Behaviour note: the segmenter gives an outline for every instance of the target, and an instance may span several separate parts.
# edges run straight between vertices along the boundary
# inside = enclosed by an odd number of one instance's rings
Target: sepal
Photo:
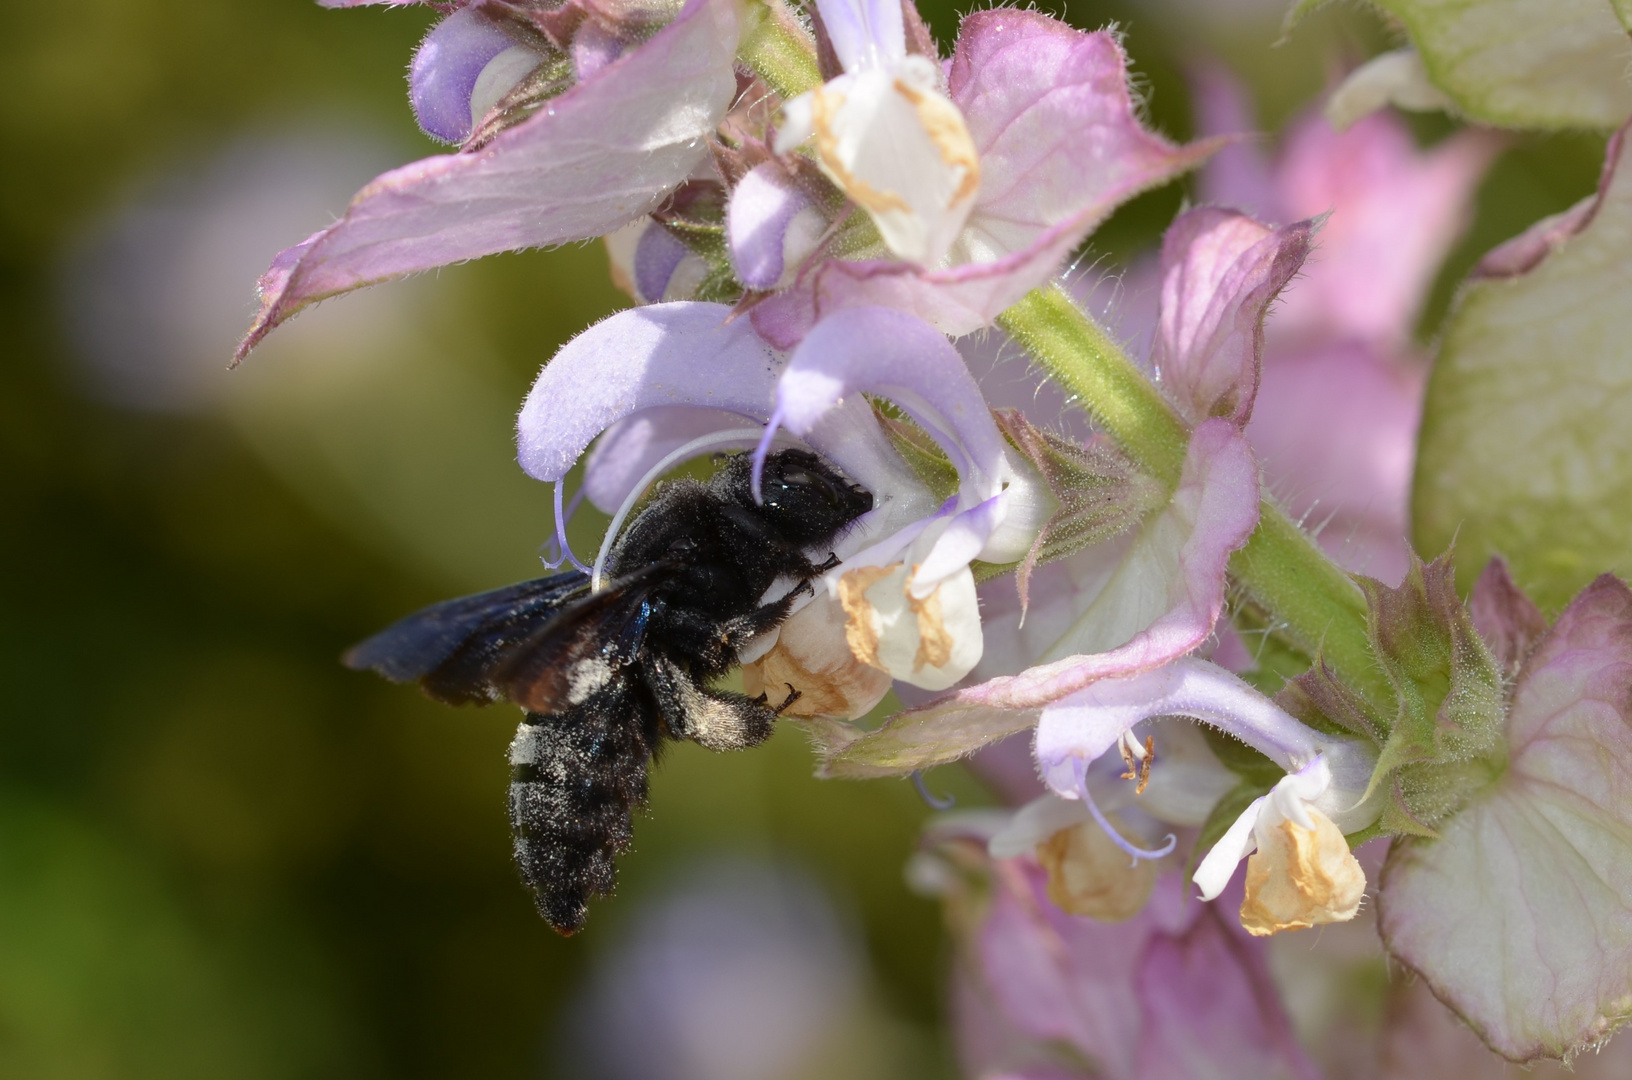
[[[1423,834],[1489,781],[1504,757],[1502,679],[1494,656],[1475,630],[1470,615],[1455,592],[1453,567],[1448,555],[1426,565],[1413,556],[1405,581],[1396,589],[1370,578],[1358,578],[1368,602],[1368,629],[1375,653],[1396,693],[1397,713],[1387,720],[1387,731],[1371,786],[1390,785],[1393,797],[1383,825],[1396,831]]]

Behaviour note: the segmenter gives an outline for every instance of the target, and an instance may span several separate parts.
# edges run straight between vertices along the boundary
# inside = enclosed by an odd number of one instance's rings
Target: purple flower
[[[983,641],[970,561],[1013,562],[1028,549],[1039,523],[1036,505],[1047,500],[1023,462],[1008,449],[963,361],[941,334],[907,314],[886,309],[852,309],[823,322],[791,356],[771,348],[746,321],[727,322],[728,307],[699,303],[670,303],[621,312],[575,338],[541,371],[518,420],[520,461],[530,475],[559,485],[595,437],[611,430],[590,460],[584,484],[600,506],[617,509],[613,529],[650,480],[685,457],[725,445],[756,447],[762,456],[778,438],[796,437],[828,458],[874,495],[875,508],[834,546],[842,563],[819,580],[817,595],[780,628],[746,649],[747,679],[792,683],[807,694],[793,712],[859,715],[876,704],[894,678],[936,690],[952,684],[979,661]],[[921,426],[957,470],[957,488],[950,499],[936,498],[895,450],[864,394],[890,399]]]
[[[1011,618],[1033,643],[1017,661],[1023,672],[1000,673],[894,718],[872,734],[831,732],[826,770],[837,775],[889,775],[952,760],[1036,723],[1041,708],[1106,678],[1149,672],[1203,646],[1223,608],[1227,559],[1250,535],[1258,519],[1258,467],[1240,427],[1251,414],[1265,310],[1307,251],[1311,229],[1307,223],[1273,231],[1233,213],[1201,209],[1179,219],[1165,253],[1161,346],[1163,384],[1183,416],[1196,421],[1179,485],[1137,522],[1138,528],[1074,554],[1060,564],[1067,579],[1047,597]],[[999,636],[1010,631],[1006,619],[990,627]]]
[[[906,51],[901,12],[889,0],[826,0],[818,6],[845,73],[788,106],[778,150],[813,137],[818,164],[835,185],[871,218],[882,241],[873,254],[828,252],[810,259],[789,288],[754,308],[755,324],[768,340],[788,348],[828,313],[850,306],[881,304],[910,311],[951,335],[979,329],[1027,292],[1051,279],[1068,253],[1119,203],[1192,167],[1214,150],[1216,142],[1177,147],[1142,128],[1134,113],[1123,52],[1112,33],[1084,33],[1035,12],[997,9],[967,15],[945,76],[931,58]],[[754,264],[783,245],[772,229],[732,229],[729,239],[739,264]]]
[[[279,254],[259,284],[261,307],[237,352],[240,359],[270,330],[311,303],[385,280],[497,252],[561,243],[603,235],[649,212],[709,157],[708,141],[738,91],[733,67],[740,26],[735,0],[689,0],[671,24],[537,108],[533,114],[469,152],[429,158],[381,175],[357,195],[340,221]],[[437,105],[439,117],[452,106]]]
[[[1632,1015],[1632,763],[1632,589],[1607,574],[1579,593],[1550,628],[1497,561],[1476,585],[1472,608],[1479,629],[1505,670],[1517,673],[1509,692],[1505,763],[1459,811],[1436,825],[1437,836],[1397,840],[1382,875],[1378,925],[1389,952],[1411,968],[1497,1052],[1515,1061],[1571,1056],[1606,1039]]]

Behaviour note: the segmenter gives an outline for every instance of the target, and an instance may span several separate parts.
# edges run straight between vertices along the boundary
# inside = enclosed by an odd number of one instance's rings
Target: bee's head
[[[852,521],[873,508],[873,494],[848,480],[810,451],[787,449],[766,456],[760,485],[762,500],[756,507],[749,489],[750,455],[741,455],[732,462],[733,487],[739,489],[739,497],[772,524],[788,541],[802,547],[830,542]]]

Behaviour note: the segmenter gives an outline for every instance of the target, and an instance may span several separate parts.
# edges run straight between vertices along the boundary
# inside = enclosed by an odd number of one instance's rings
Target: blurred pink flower
[[[960,1055],[967,1074],[977,1080],[1039,1080],[1090,1075],[1115,1080],[1178,1080],[1316,1077],[1318,1073],[1296,1041],[1267,968],[1262,945],[1231,924],[1222,908],[1188,901],[1182,875],[1168,872],[1158,878],[1150,902],[1132,920],[1111,924],[1064,913],[1049,899],[1046,875],[1031,857],[990,861],[991,890],[986,914],[964,932],[954,992]]]
[[[1490,132],[1464,131],[1421,152],[1403,123],[1388,113],[1375,113],[1338,134],[1315,109],[1293,122],[1273,159],[1252,143],[1236,142],[1217,154],[1200,176],[1203,198],[1283,222],[1326,215],[1304,273],[1288,287],[1267,330],[1263,378],[1248,435],[1263,460],[1266,479],[1293,511],[1321,528],[1322,544],[1347,567],[1393,582],[1401,579],[1407,566],[1407,503],[1427,360],[1413,342],[1414,327],[1440,264],[1469,221],[1473,191],[1503,143]],[[1199,128],[1209,134],[1244,131],[1254,126],[1240,88],[1230,77],[1214,69],[1200,74],[1196,95]]]

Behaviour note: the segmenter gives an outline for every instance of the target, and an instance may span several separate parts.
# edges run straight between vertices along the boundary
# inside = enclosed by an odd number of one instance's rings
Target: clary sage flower
[[[907,51],[902,4],[895,0],[828,0],[818,3],[822,24],[845,73],[785,104],[773,146],[781,154],[811,140],[818,166],[850,200],[870,216],[892,254],[923,265],[937,265],[956,241],[981,186],[978,154],[960,110],[943,94],[940,66],[935,58]]]
[[[1246,541],[1258,521],[1258,467],[1240,427],[1250,418],[1261,349],[1260,324],[1272,299],[1301,263],[1312,236],[1308,222],[1274,231],[1236,213],[1204,208],[1183,216],[1172,228],[1164,255],[1162,314],[1154,360],[1177,412],[1193,425],[1178,485],[1125,519],[1129,527],[1056,563],[1047,595],[993,624],[991,632],[1036,642],[1011,668],[900,715],[870,734],[830,727],[825,733],[828,772],[837,775],[889,775],[954,760],[1005,736],[1035,726],[1042,708],[1102,679],[1148,672],[1196,650],[1208,640],[1224,604],[1226,566],[1230,553]],[[1129,485],[1124,498],[1148,499],[1144,486]]]
[[[856,308],[827,319],[791,355],[780,354],[722,305],[683,302],[638,308],[615,315],[572,341],[541,371],[518,420],[520,461],[530,476],[557,484],[558,527],[564,519],[561,483],[593,439],[603,439],[587,463],[585,489],[614,516],[613,531],[649,481],[687,457],[734,444],[766,453],[778,438],[796,437],[828,458],[874,495],[874,508],[834,545],[840,563],[816,582],[816,592],[783,626],[749,643],[743,654],[748,687],[791,685],[803,694],[789,713],[859,716],[878,702],[894,679],[929,689],[944,689],[963,677],[981,658],[983,637],[971,561],[1016,562],[1054,509],[1050,496],[1028,464],[1007,446],[962,359],[939,332],[900,311]],[[888,400],[914,419],[956,470],[956,490],[939,499],[899,455],[864,394]]]

